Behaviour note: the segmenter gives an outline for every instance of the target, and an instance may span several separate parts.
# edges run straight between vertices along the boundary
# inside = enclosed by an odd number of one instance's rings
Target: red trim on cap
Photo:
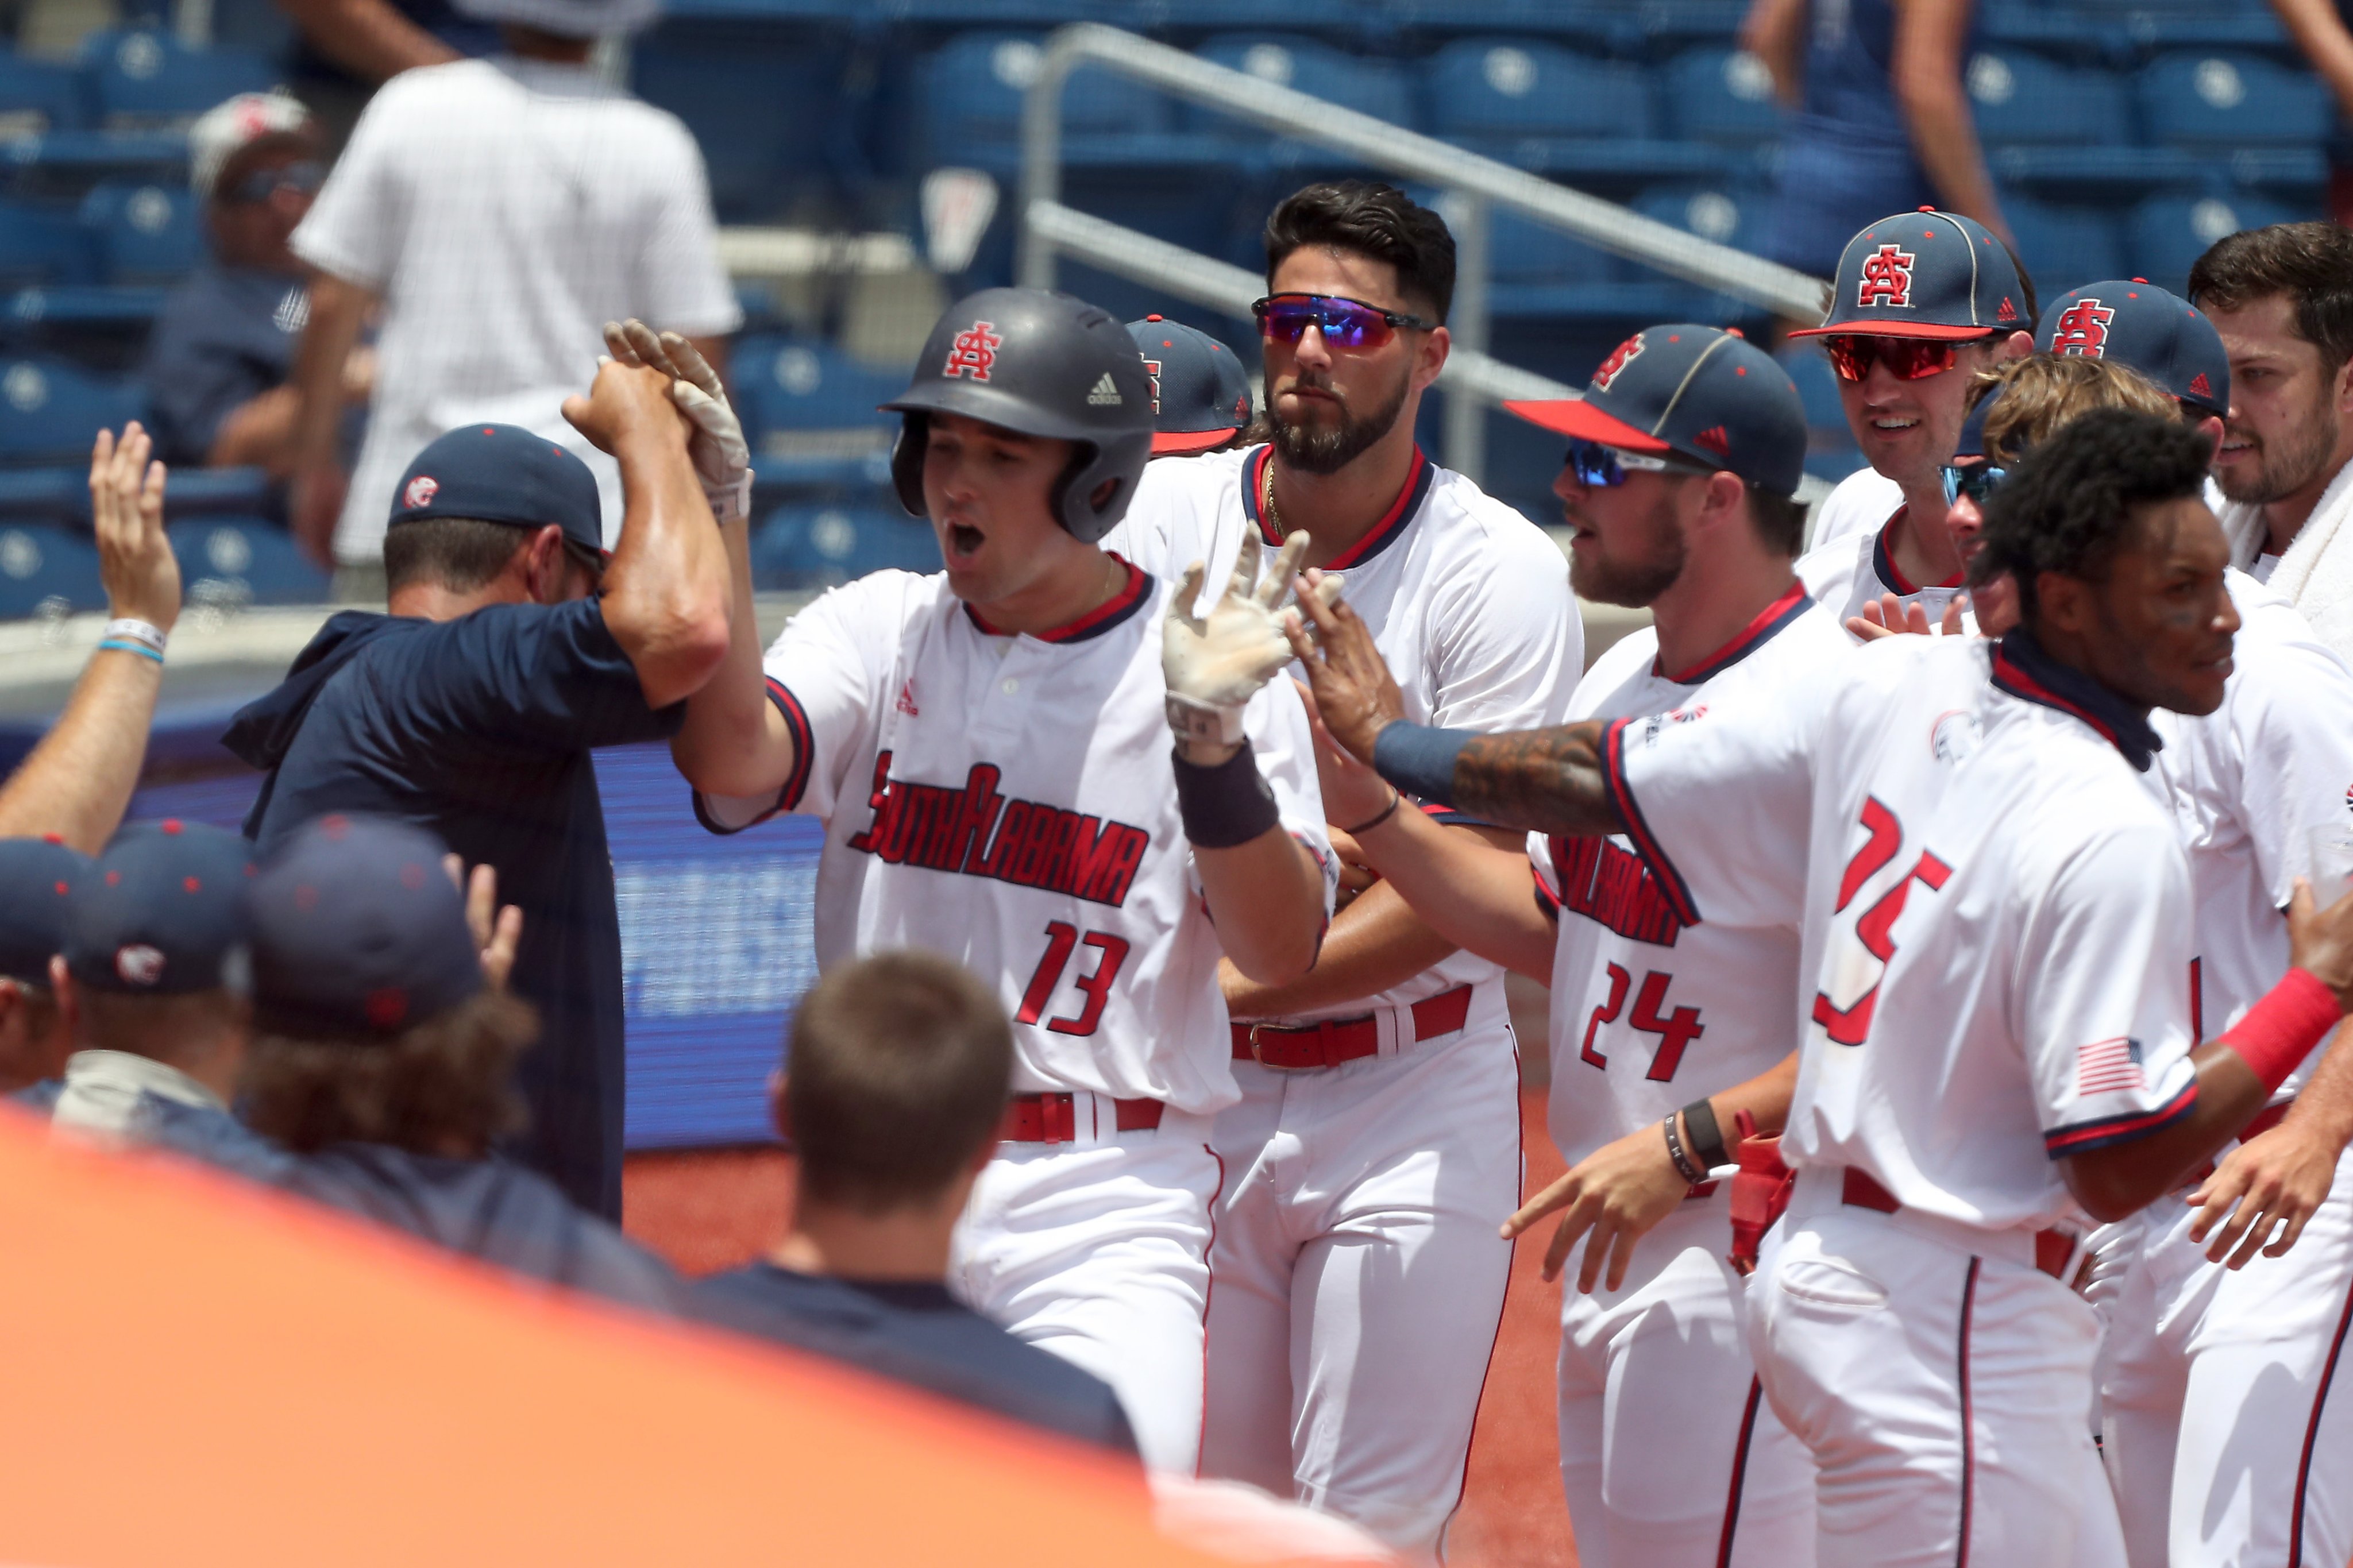
[[[1513,400],[1503,403],[1504,410],[1525,421],[1556,433],[1647,454],[1666,454],[1673,449],[1669,443],[1607,413],[1586,398],[1553,400]]]
[[[1109,600],[1070,623],[1028,635],[1039,641],[1059,644],[1082,641],[1108,630],[1139,608],[1153,580],[1147,574],[1115,552],[1105,552],[1128,571],[1125,584]],[[989,636],[1010,636],[1016,634],[990,626],[973,605],[965,605],[965,613],[976,628]]]
[[[1200,431],[1176,432],[1155,431],[1151,449],[1155,455],[1189,455],[1210,449],[1232,439],[1240,427],[1237,426]]]
[[[1867,318],[1788,331],[1787,338],[1795,339],[1841,334],[1958,342],[1988,339],[2006,335],[2008,329],[1998,326],[1936,324]]]

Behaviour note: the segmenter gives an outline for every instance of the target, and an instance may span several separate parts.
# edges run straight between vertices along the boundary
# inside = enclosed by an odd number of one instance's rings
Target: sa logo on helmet
[[[2103,358],[2115,310],[2094,297],[2085,297],[2068,306],[2056,321],[2051,350],[2054,354]]]
[[[993,323],[986,321],[976,321],[971,327],[955,336],[942,371],[943,377],[948,379],[967,376],[977,384],[989,382],[997,352],[1003,346],[1003,339],[997,335]]]
[[[438,492],[438,480],[427,475],[419,475],[413,478],[404,490],[403,500],[405,508],[413,509],[422,507],[429,503]]]

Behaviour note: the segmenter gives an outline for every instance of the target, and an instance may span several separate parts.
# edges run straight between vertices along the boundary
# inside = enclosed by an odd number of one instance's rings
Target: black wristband
[[[1676,1131],[1676,1113],[1671,1112],[1663,1119],[1662,1128],[1670,1157],[1679,1175],[1690,1185],[1698,1186],[1708,1179],[1706,1170],[1696,1168],[1683,1147]]]
[[[1233,756],[1222,763],[1208,766],[1190,763],[1179,752],[1173,758],[1176,794],[1182,824],[1187,839],[1198,848],[1227,848],[1247,844],[1278,825],[1279,816],[1274,795],[1257,767],[1250,744],[1245,740]]]
[[[1681,1113],[1691,1140],[1691,1153],[1703,1165],[1711,1169],[1732,1163],[1732,1159],[1725,1147],[1717,1120],[1707,1099],[1703,1098],[1683,1108]]]

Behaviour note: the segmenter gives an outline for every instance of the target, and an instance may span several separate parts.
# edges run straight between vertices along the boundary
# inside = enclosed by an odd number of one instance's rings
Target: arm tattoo
[[[1498,826],[1564,836],[1600,836],[1622,832],[1625,826],[1606,788],[1601,762],[1602,721],[1590,721],[1552,729],[1481,735],[1465,743],[1456,761],[1451,805],[1458,810]]]

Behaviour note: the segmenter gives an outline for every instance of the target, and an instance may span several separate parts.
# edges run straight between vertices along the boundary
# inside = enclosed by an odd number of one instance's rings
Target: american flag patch
[[[2147,1089],[2147,1081],[2141,1060],[2141,1047],[2137,1041],[2122,1036],[2080,1047],[2078,1094],[2084,1096]]]

